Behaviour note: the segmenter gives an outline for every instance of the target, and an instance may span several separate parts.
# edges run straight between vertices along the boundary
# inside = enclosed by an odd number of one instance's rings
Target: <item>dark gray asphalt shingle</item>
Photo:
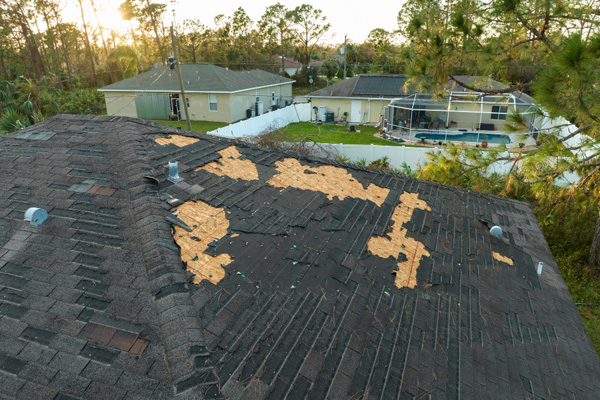
[[[0,160],[5,167],[0,181],[0,295],[0,397],[17,398],[194,398],[395,398],[488,398],[564,398],[595,399],[599,389],[600,363],[562,279],[529,205],[523,203],[340,163],[318,160],[201,135],[198,142],[185,147],[155,145],[153,138],[180,131],[139,120],[116,117],[58,116],[29,129],[56,132],[47,140],[16,139],[13,134],[0,139]],[[166,217],[173,205],[194,199],[225,210],[231,232],[208,248],[209,254],[229,254],[234,258],[221,282],[190,285],[190,274],[184,270]],[[390,261],[367,252],[366,243],[372,235],[386,235],[400,193],[414,192],[431,207],[431,211],[417,209],[404,227],[408,236],[424,244],[430,256],[424,257],[417,272],[417,287],[396,289]],[[332,165],[345,169],[362,185],[374,184],[391,190],[382,207],[358,198],[330,199],[318,191],[274,187],[265,182],[275,174],[275,162],[294,156],[306,167]],[[220,158],[217,152],[232,145],[261,172],[259,181],[250,182],[218,176],[197,168]],[[43,204],[51,217],[38,229],[21,220],[25,208]],[[100,186],[115,191],[108,195],[68,190],[88,179],[98,180]],[[168,183],[166,163],[174,159],[184,162],[181,184]],[[503,225],[509,239],[506,243],[491,237],[480,219]],[[490,256],[493,249],[514,258],[515,266],[500,265]],[[55,162],[62,170],[50,176],[44,174]],[[540,260],[546,264],[541,278],[534,270]],[[40,158],[53,160],[50,164],[35,162]]]
[[[289,83],[294,81],[276,74],[260,70],[242,71],[235,71],[209,64],[181,64],[181,72],[185,90],[191,92],[233,92],[265,86]],[[179,82],[175,72],[164,66],[106,86],[99,90],[142,91],[147,90],[154,91],[179,92]]]

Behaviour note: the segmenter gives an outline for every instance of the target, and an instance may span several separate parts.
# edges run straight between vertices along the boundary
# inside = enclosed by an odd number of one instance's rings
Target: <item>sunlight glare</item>
[[[130,22],[123,19],[118,9],[114,8],[115,9],[109,9],[98,12],[98,16],[101,26],[105,29],[109,30],[113,30],[122,34],[127,33],[130,29]]]

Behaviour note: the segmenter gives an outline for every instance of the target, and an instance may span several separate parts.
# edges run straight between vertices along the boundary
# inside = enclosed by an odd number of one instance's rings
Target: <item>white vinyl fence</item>
[[[343,156],[349,159],[349,162],[355,163],[361,160],[365,160],[366,164],[387,156],[390,167],[394,169],[401,169],[404,163],[414,170],[419,164],[423,165],[427,159],[426,153],[431,152],[438,152],[444,150],[441,148],[435,148],[375,145],[337,144],[320,143],[313,146],[314,151],[321,156]]]
[[[428,158],[427,153],[431,152],[438,153],[445,150],[437,146],[436,148],[393,146],[366,145],[330,144],[322,143],[312,146],[315,154],[325,158],[335,159],[339,156],[343,156],[348,158],[350,162],[355,163],[364,159],[366,164],[384,157],[388,158],[390,168],[399,170],[403,169],[404,164],[413,171],[422,166],[427,162]],[[514,161],[499,161],[490,165],[488,172],[490,174],[494,173],[503,174],[509,173],[513,165]],[[556,184],[559,186],[567,187],[579,181],[579,176],[574,173],[564,173],[562,177],[556,180]],[[500,153],[500,157],[507,158],[515,155],[508,152]],[[521,164],[518,160],[517,164]]]
[[[236,138],[241,137],[250,137],[255,136],[278,129],[282,128],[292,123],[305,122],[310,120],[311,112],[311,103],[295,104],[251,118],[217,129],[208,133],[213,135]]]

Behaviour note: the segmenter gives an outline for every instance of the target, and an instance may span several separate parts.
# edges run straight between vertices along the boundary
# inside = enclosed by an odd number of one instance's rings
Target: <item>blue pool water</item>
[[[473,142],[477,142],[481,143],[484,139],[488,141],[488,143],[503,144],[507,144],[511,142],[510,138],[508,136],[500,134],[481,133],[473,132],[466,132],[458,134],[448,134],[448,135],[441,133],[417,133],[415,137],[419,139],[424,138],[432,140],[445,140],[447,139],[453,141]]]

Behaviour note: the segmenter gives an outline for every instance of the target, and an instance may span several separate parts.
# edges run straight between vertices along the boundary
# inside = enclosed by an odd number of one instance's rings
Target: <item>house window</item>
[[[508,107],[506,106],[492,106],[491,117],[492,120],[506,120],[507,110],[508,112]]]
[[[209,111],[218,111],[217,100],[217,95],[215,94],[209,94]]]
[[[189,109],[190,105],[190,102],[189,97],[186,97],[186,105]]]

